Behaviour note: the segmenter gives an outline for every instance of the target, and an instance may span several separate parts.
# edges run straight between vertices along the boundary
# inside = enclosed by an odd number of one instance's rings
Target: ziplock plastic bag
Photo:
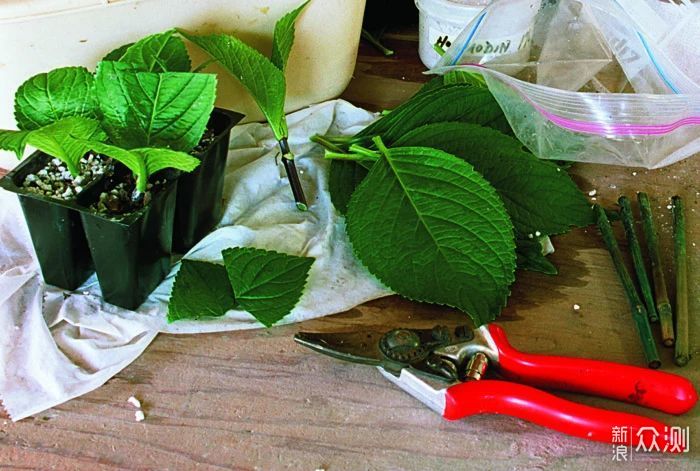
[[[687,0],[681,5],[650,0],[496,0],[479,14],[462,32],[432,71],[440,74],[455,69],[465,69],[482,73],[519,139],[534,153],[542,158],[657,168],[681,160],[700,151],[700,66],[700,8]],[[685,33],[698,36],[694,43],[687,43]],[[681,17],[682,21],[672,24],[670,20]]]

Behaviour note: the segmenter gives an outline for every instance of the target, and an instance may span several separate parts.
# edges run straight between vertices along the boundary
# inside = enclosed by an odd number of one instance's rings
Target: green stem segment
[[[644,263],[640,244],[635,229],[635,223],[631,207],[630,201],[627,197],[623,196],[617,200],[620,207],[620,212],[633,262],[634,268],[650,322],[658,322],[659,319],[654,300],[651,287]]]
[[[613,233],[612,228],[604,210],[599,205],[595,205],[595,211],[597,219],[597,223],[613,262],[628,299],[630,305],[632,316],[636,326],[642,345],[644,354],[648,367],[656,369],[661,365],[658,353],[644,305],[638,294],[631,277],[625,266],[619,247]]]
[[[675,341],[672,310],[667,291],[663,266],[661,259],[658,241],[658,232],[654,220],[649,198],[646,193],[640,192],[637,196],[643,223],[643,229],[652,269],[656,306],[659,318],[663,345],[667,347],[672,347]]]
[[[320,145],[326,149],[333,152],[340,153],[344,153],[344,149],[334,143],[330,140],[323,136],[319,134],[314,134],[310,139],[311,141]]]
[[[687,364],[690,358],[689,352],[688,311],[687,257],[686,254],[686,235],[684,211],[682,199],[679,195],[672,198],[673,218],[674,252],[676,284],[676,336],[674,362],[679,366],[683,366]]]
[[[351,152],[367,158],[362,160],[370,160],[374,161],[379,160],[380,156],[379,152],[366,148],[356,144],[352,144],[349,149]]]
[[[361,33],[361,37],[367,41],[378,50],[385,56],[390,56],[394,55],[394,51],[385,47],[374,35],[364,28],[362,28]]]

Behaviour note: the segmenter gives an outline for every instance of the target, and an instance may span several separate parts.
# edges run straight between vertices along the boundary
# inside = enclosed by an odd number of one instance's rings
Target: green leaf
[[[99,122],[93,119],[77,117],[69,117],[37,130],[31,131],[25,140],[28,144],[65,163],[72,176],[78,176],[80,172],[80,159],[90,150],[85,141],[90,140],[100,141],[105,140],[107,136],[101,128]]]
[[[168,168],[172,168],[186,172],[190,172],[199,166],[200,160],[188,153],[161,148],[142,148],[126,150],[115,146],[97,142],[88,142],[88,147],[98,153],[113,158],[127,167],[136,177],[136,186],[138,191],[142,192],[146,191],[147,183],[150,176],[159,171]]]
[[[128,47],[118,59],[118,61],[132,65],[140,71],[149,72],[188,72],[192,69],[189,55],[181,38],[173,35],[177,32],[173,29],[165,32],[151,35],[142,39]]]
[[[235,247],[222,251],[227,273],[238,303],[238,307],[248,312],[264,325],[270,327],[290,313],[298,302],[303,292],[310,268],[314,261],[314,258],[293,256],[276,252],[252,248]]]
[[[199,74],[180,72],[169,72],[159,73],[135,71],[130,65],[116,62],[101,62],[97,67],[96,90],[103,116],[103,126],[113,143],[124,148],[155,147],[165,147],[185,152],[189,151],[197,145],[204,132],[214,105],[216,89],[216,77],[211,74]]]
[[[92,74],[86,69],[82,67],[65,67],[36,75],[24,82],[18,89],[15,95],[15,116],[19,130],[35,130],[67,117],[84,117],[91,118],[96,116],[97,107],[94,94],[94,79]]]
[[[402,136],[413,129],[429,124],[448,121],[466,122],[483,125],[510,132],[510,128],[499,106],[487,88],[473,86],[469,83],[458,83],[445,86],[439,86],[416,95],[387,115],[374,122],[355,135],[348,143],[369,143],[374,136],[380,136],[387,145],[391,145]],[[354,186],[349,185],[333,185],[329,187],[333,201],[348,201]],[[357,163],[342,164],[337,161],[332,161],[331,166],[331,174],[351,173],[349,169],[338,169],[342,165],[353,168]],[[336,208],[342,212],[342,208]],[[355,172],[361,173],[360,169]]]
[[[439,88],[445,85],[457,83],[465,83],[477,87],[486,88],[487,86],[485,81],[482,75],[474,73],[458,70],[454,70],[443,75],[439,75],[429,81],[430,82],[425,83],[417,93],[419,94]]]
[[[542,244],[538,239],[517,238],[516,243],[517,268],[552,275],[558,274],[558,269],[543,253]]]
[[[335,160],[331,162],[329,177],[329,191],[333,205],[341,214],[345,214],[353,192],[363,179],[367,176],[368,172],[363,166],[351,161],[345,161]]]
[[[148,173],[144,159],[138,154],[122,148],[101,142],[90,141],[85,143],[92,151],[105,156],[110,157],[126,166],[135,176],[137,181],[137,186],[142,188],[146,186],[148,178]]]
[[[228,311],[235,308],[235,297],[227,276],[226,269],[221,265],[205,262],[183,259],[174,283],[168,307],[167,318],[169,322],[185,319],[195,320],[210,317],[221,317]]]
[[[279,69],[267,58],[259,52],[233,36],[222,34],[216,34],[201,36],[190,34],[182,30],[178,30],[183,36],[201,48],[239,80],[249,92],[258,105],[268,121],[275,136],[279,140],[288,136],[288,131],[284,111],[286,84],[283,72]]]
[[[287,60],[294,42],[295,34],[295,22],[298,16],[308,3],[308,0],[295,9],[286,14],[276,22],[273,37],[273,46],[271,58],[272,63],[283,72],[286,66]]]
[[[33,131],[2,130],[0,130],[0,149],[14,152],[19,160],[22,158],[26,147],[28,135]]]
[[[152,175],[161,170],[168,168],[172,168],[186,172],[190,172],[194,170],[200,165],[201,161],[197,158],[187,153],[161,148],[143,148],[139,149],[133,149],[132,152],[139,154],[145,161],[148,174]]]
[[[128,43],[121,46],[113,50],[103,57],[102,61],[119,61],[124,55],[130,46],[136,43]]]
[[[504,305],[514,278],[515,258],[512,225],[501,200],[492,186],[467,163],[456,157],[439,150],[421,147],[382,149],[382,156],[353,194],[347,213],[347,231],[356,255],[369,270],[391,289],[408,298],[456,307],[469,315],[477,326],[493,320]]]
[[[387,115],[372,123],[354,136],[353,141],[357,143],[368,142],[375,136],[380,136],[386,144],[390,145],[400,137],[413,129],[425,125],[440,122],[451,121],[478,124],[491,127],[509,133],[510,127],[500,107],[489,91],[485,88],[474,86],[468,83],[457,83],[440,87],[414,96]]]
[[[396,146],[430,146],[454,155],[467,161],[494,186],[504,203],[517,232],[525,236],[538,233],[549,235],[567,232],[573,226],[586,226],[593,223],[593,212],[586,198],[566,172],[551,162],[543,161],[525,150],[519,141],[492,129],[466,123],[437,123],[414,129],[397,140]]]

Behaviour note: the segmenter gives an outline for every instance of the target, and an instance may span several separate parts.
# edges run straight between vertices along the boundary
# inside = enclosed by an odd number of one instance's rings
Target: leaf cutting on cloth
[[[286,88],[286,82],[283,72],[278,68],[266,57],[234,36],[223,34],[216,34],[200,36],[191,34],[182,30],[178,30],[182,35],[202,49],[225,68],[229,72],[236,77],[249,92],[267,119],[277,140],[287,137],[288,131],[284,111]]]
[[[515,249],[512,225],[501,200],[492,186],[465,161],[439,150],[422,147],[381,149],[382,155],[353,194],[347,210],[347,232],[357,258],[382,282],[398,293],[410,299],[453,306],[468,314],[476,326],[489,322],[499,314],[507,299],[510,284],[514,281]]]
[[[84,117],[91,118],[96,117],[97,106],[94,91],[94,77],[85,67],[65,67],[36,75],[27,80],[20,86],[15,94],[14,113],[19,130],[35,130],[68,117]]]
[[[102,124],[112,143],[125,148],[152,147],[165,147],[184,152],[188,152],[198,144],[204,132],[214,106],[216,87],[216,77],[211,74],[176,72],[153,73],[136,71],[130,64],[106,61],[98,64],[96,79],[96,91],[103,116]]]
[[[276,22],[273,35],[273,47],[271,57],[272,62],[279,70],[284,71],[286,67],[287,61],[293,45],[295,36],[295,22],[301,11],[305,8],[309,1],[308,0],[292,11],[286,14]]]
[[[185,319],[193,320],[212,317],[221,317],[228,311],[235,308],[235,296],[228,279],[225,266],[207,262],[183,259],[174,283],[168,307],[167,318],[169,322]]]
[[[239,309],[247,311],[265,326],[270,327],[290,313],[301,298],[314,258],[294,256],[276,252],[246,247],[234,247],[222,252],[229,280],[235,294]]]
[[[175,35],[177,31],[173,29],[163,32],[147,36],[136,42],[127,46],[116,60],[133,66],[140,71],[149,72],[189,72],[191,68],[190,58],[182,39]],[[116,51],[115,55],[120,54]]]
[[[439,149],[468,161],[488,181],[493,185],[503,201],[517,233],[523,236],[536,235],[551,235],[563,233],[574,227],[583,227],[593,223],[593,213],[589,203],[567,172],[550,162],[541,160],[523,148],[522,144],[514,138],[492,129],[468,123],[448,122],[427,125],[412,130],[397,140],[396,146],[428,146]]]
[[[456,83],[437,87],[416,95],[385,116],[372,123],[347,141],[347,143],[371,143],[372,138],[379,136],[387,145],[391,145],[403,135],[419,127],[430,124],[448,121],[464,122],[489,126],[505,132],[511,132],[504,114],[487,88],[473,86],[469,83]],[[333,203],[340,202],[336,207],[341,213],[344,211],[343,202],[348,201],[355,186],[343,181],[344,176],[350,174],[363,174],[362,170],[350,168],[360,166],[355,162],[332,161],[330,166],[329,189]]]

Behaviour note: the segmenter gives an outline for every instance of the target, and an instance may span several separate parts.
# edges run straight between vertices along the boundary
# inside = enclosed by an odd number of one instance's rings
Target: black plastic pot
[[[173,248],[175,252],[185,253],[214,228],[221,218],[223,206],[223,189],[225,169],[231,129],[245,116],[241,114],[215,107],[207,126],[215,132],[215,139],[206,149],[199,153],[193,154],[200,159],[201,163],[195,171],[190,173],[184,173],[179,177],[173,239]]]
[[[171,267],[172,239],[178,181],[175,172],[171,172],[167,182],[159,189],[153,192],[150,202],[142,208],[127,214],[114,216],[100,214],[86,209],[81,212],[82,221],[104,300],[109,303],[128,309],[136,309],[167,275]],[[103,191],[108,179],[105,179],[100,186],[94,188],[92,194],[86,194],[85,199],[95,200],[96,195]]]
[[[52,158],[41,152],[35,152],[0,180],[0,187],[17,194],[24,214],[43,277],[46,283],[68,290],[73,290],[80,286],[94,271],[79,212],[80,208],[76,201],[67,201],[51,198],[34,193],[22,188],[22,184],[27,176],[44,168]],[[95,185],[100,180],[97,180],[90,185]]]

